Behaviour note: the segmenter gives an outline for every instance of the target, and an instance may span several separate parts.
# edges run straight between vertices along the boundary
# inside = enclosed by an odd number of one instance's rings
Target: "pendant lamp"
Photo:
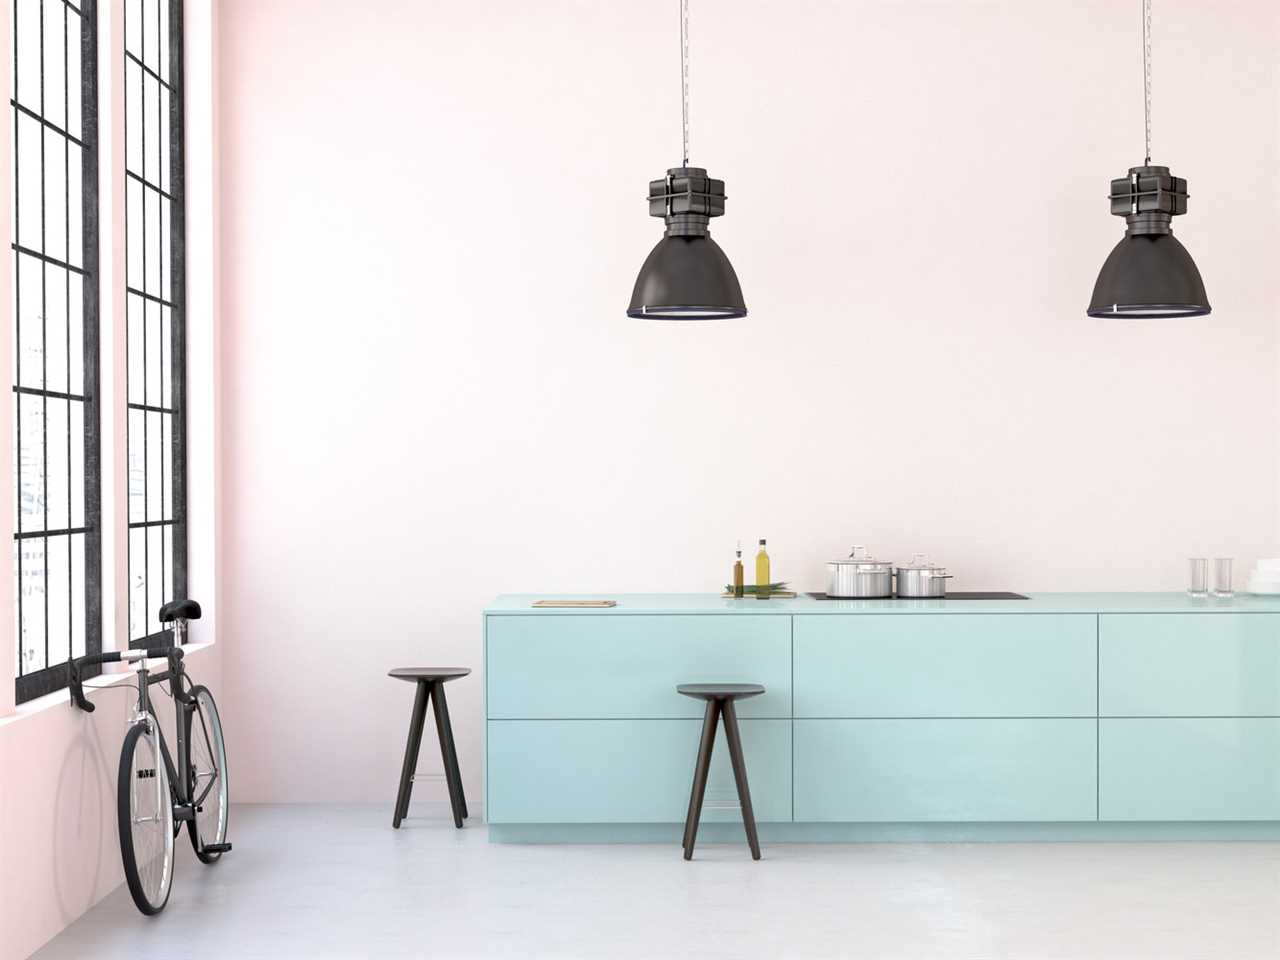
[[[666,232],[641,266],[626,315],[637,318],[673,320],[694,320],[738,318],[748,314],[737,276],[727,256],[709,234],[709,219],[725,214],[724,182],[709,177],[705,168],[689,166],[688,105],[689,95],[688,0],[680,0],[680,10],[683,165],[667,170],[666,178],[649,183],[648,202],[650,216],[665,218]]]
[[[1168,167],[1151,165],[1151,0],[1142,0],[1143,65],[1145,124],[1145,164],[1130,169],[1126,178],[1112,180],[1109,198],[1112,215],[1126,217],[1127,230],[1101,268],[1087,313],[1091,316],[1137,319],[1209,315],[1211,310],[1198,268],[1188,251],[1171,232],[1172,217],[1187,213],[1187,181],[1172,175]]]

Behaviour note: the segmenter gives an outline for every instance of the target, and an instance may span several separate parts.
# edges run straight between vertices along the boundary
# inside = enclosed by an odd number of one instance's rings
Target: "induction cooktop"
[[[902,599],[935,599],[958,600],[1025,600],[1029,597],[1018,593],[1005,591],[969,591],[967,592],[949,592],[939,598],[898,598]],[[818,592],[810,592],[806,595],[816,600],[829,600],[858,599],[852,598],[829,597],[826,593]],[[890,598],[877,598],[881,599],[892,599]]]

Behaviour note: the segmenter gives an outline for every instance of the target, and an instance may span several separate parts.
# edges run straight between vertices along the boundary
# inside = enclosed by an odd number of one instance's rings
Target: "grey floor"
[[[517,846],[489,844],[482,824],[458,832],[441,816],[408,820],[400,832],[391,831],[386,807],[239,806],[232,811],[233,853],[215,868],[201,867],[184,848],[168,909],[156,919],[141,918],[121,888],[38,953],[37,958],[378,958],[756,958],[1115,958],[1119,959],[1280,958],[1280,844],[934,844],[766,845],[764,861],[752,863],[743,845],[704,845],[693,863],[682,862],[678,846]]]

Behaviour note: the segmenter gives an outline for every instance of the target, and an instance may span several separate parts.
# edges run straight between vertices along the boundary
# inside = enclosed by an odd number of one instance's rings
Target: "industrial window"
[[[129,638],[134,647],[162,640],[157,610],[165,601],[186,596],[187,569],[185,473],[185,281],[184,266],[182,0],[125,0],[126,257],[128,457],[128,530]]]
[[[12,224],[14,356],[11,378],[14,394],[13,432],[16,508],[14,544],[17,701],[23,702],[66,685],[64,664],[69,658],[101,649],[101,601],[98,404],[98,200],[95,0],[13,0],[13,220]]]

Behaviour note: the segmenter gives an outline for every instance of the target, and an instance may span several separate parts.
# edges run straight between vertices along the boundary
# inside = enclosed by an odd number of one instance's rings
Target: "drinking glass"
[[[1233,583],[1233,558],[1214,558],[1215,571],[1213,595],[1217,597],[1228,598],[1234,596]]]
[[[1188,594],[1193,597],[1204,597],[1208,595],[1208,558],[1189,558],[1189,583]]]

